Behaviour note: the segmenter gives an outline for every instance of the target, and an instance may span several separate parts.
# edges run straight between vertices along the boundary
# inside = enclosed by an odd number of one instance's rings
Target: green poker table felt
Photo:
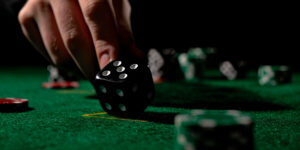
[[[46,68],[40,67],[0,67],[0,97],[10,97],[25,98],[29,100],[29,109],[23,112],[9,113],[0,113],[0,150],[19,149],[132,149],[140,149],[151,150],[155,149],[170,150],[174,149],[175,141],[175,137],[174,116],[179,113],[187,112],[193,109],[213,109],[217,110],[238,109],[251,115],[255,123],[254,130],[255,149],[259,150],[268,149],[276,150],[287,149],[300,149],[300,73],[294,73],[292,83],[278,86],[259,86],[257,82],[257,75],[255,71],[250,72],[246,79],[231,81],[223,80],[217,70],[211,70],[205,73],[205,78],[201,80],[188,82],[183,81],[169,82],[156,84],[156,95],[152,104],[147,108],[145,113],[136,119],[131,119],[119,118],[107,115],[102,109],[91,85],[86,81],[80,81],[80,87],[76,89],[42,89],[41,84],[46,81],[48,76]]]

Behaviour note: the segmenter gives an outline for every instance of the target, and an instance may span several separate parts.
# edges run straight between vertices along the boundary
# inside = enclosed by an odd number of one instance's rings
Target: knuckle
[[[49,5],[48,1],[44,0],[32,0],[31,3],[31,5],[35,8],[40,8],[49,7]]]
[[[27,10],[28,9],[24,8],[19,12],[18,16],[18,20],[21,25],[25,25],[29,23],[32,19],[33,18]]]
[[[43,12],[50,9],[50,5],[47,1],[43,0],[31,0],[30,2],[29,0],[21,10],[18,15],[18,19],[20,23],[21,24],[23,25],[27,23],[35,17],[33,16],[40,14],[38,13]]]
[[[107,5],[108,4],[107,0],[87,0],[85,8],[83,8],[83,12],[85,16],[88,20],[93,20],[99,15],[98,12],[99,10],[103,8],[103,6]]]
[[[99,53],[110,52],[114,52],[116,51],[116,47],[111,43],[105,41],[99,40],[94,42],[95,48]]]
[[[37,12],[37,13],[46,12],[44,11],[49,11],[50,9],[50,5],[47,1],[43,0],[34,0],[33,5],[32,3],[33,10]]]

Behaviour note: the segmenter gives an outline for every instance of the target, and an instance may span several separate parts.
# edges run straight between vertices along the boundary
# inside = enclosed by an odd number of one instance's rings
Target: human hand
[[[25,36],[42,55],[51,62],[63,69],[74,70],[78,67],[83,74],[91,81],[93,81],[95,76],[98,71],[111,61],[118,58],[120,54],[120,43],[125,46],[126,46],[129,51],[123,53],[129,53],[138,57],[142,57],[142,52],[135,47],[134,44],[129,19],[130,11],[130,7],[127,0],[44,0],[28,0],[24,7],[22,9],[19,14],[19,21]]]

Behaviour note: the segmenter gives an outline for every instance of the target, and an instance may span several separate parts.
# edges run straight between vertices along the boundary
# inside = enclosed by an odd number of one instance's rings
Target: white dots
[[[240,124],[244,125],[248,125],[252,123],[252,121],[250,117],[246,116],[241,116],[243,117],[237,117],[236,119]]]
[[[138,68],[138,64],[132,64],[131,66],[130,64],[130,69],[134,70]]]
[[[123,63],[120,61],[116,61],[113,63],[113,67],[114,65],[116,67],[121,65]]]
[[[126,79],[128,75],[125,73],[123,73],[119,75],[119,79]]]
[[[199,122],[199,123],[202,127],[207,128],[212,128],[216,127],[217,124],[215,120],[209,119],[204,119],[200,121]]]
[[[112,110],[112,106],[108,103],[106,103],[104,104],[106,109],[108,110]]]
[[[187,141],[185,136],[181,134],[180,133],[177,137],[177,142],[181,144],[186,144]]]
[[[121,72],[125,71],[125,67],[121,66],[116,69],[117,72]]]
[[[187,142],[184,146],[184,149],[187,150],[195,150],[196,148],[195,149],[194,144],[188,143]]]
[[[105,76],[109,76],[111,73],[111,71],[107,70],[106,70],[102,72],[102,75]]]
[[[107,94],[107,89],[105,88],[106,87],[101,85],[99,88],[101,92],[105,94],[106,92]]]
[[[196,70],[195,65],[193,64],[187,64],[187,66],[186,66],[188,71],[185,72],[185,77],[189,80],[193,79],[194,78],[196,73],[195,74]]]
[[[96,79],[101,79],[99,75],[96,75]]]
[[[187,65],[188,63],[188,57],[186,53],[181,53],[183,54],[180,54],[178,58],[180,63],[180,64]]]
[[[219,68],[221,73],[227,77],[227,79],[232,80],[236,79],[236,78],[238,74],[238,73],[231,62],[229,61],[225,61],[221,63],[220,68]]]
[[[236,110],[228,110],[227,113],[228,115],[235,116],[240,116],[240,111]]]
[[[123,104],[119,104],[119,109],[124,112],[127,110],[126,106]]]
[[[179,114],[181,115],[176,115],[175,118],[175,126],[178,127],[184,122],[188,121],[190,119],[188,115],[184,114]]]
[[[121,89],[117,89],[116,92],[117,95],[121,97],[125,96],[124,95],[124,93]]]
[[[192,111],[191,112],[191,113],[193,116],[202,115],[206,112],[202,110],[194,110]]]

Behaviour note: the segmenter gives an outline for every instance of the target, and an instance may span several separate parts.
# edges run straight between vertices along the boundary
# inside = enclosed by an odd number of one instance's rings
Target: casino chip
[[[58,82],[46,82],[42,84],[42,87],[48,89],[55,89],[70,88],[79,88],[79,82],[75,81],[62,81]]]
[[[279,66],[263,65],[264,66],[260,66],[258,70],[258,81],[260,85],[269,85],[274,86],[280,84],[288,83],[291,82],[292,75],[292,71],[290,67],[289,66],[285,66],[283,65]]]
[[[222,111],[210,110],[194,110],[189,113],[184,114],[180,114],[175,117],[175,123],[177,139],[176,142],[176,150],[184,150],[189,149],[193,150],[204,149],[217,150],[221,149],[226,150],[254,150],[253,129],[254,124],[252,121],[249,115],[248,115],[236,110],[226,110]]]
[[[13,98],[0,98],[0,112],[19,112],[24,111],[28,109],[28,101],[27,99]]]

